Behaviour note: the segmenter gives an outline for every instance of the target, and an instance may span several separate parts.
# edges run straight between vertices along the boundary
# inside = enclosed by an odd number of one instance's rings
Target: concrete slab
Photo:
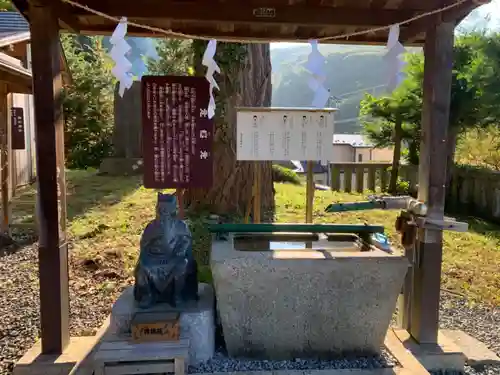
[[[400,329],[394,329],[395,334],[405,347],[427,370],[432,371],[446,370],[459,372],[463,372],[466,361],[466,357],[459,347],[450,339],[444,335],[442,331],[439,332],[437,345],[419,344],[414,340],[406,330]]]
[[[467,364],[471,366],[500,365],[500,358],[483,343],[464,332],[460,330],[442,330],[443,335],[452,340],[460,349],[465,355]]]
[[[408,371],[408,374],[417,375],[428,375],[429,373],[425,367],[421,364],[403,344],[399,339],[393,329],[389,328],[384,341],[384,346],[392,355],[398,362],[404,370]]]

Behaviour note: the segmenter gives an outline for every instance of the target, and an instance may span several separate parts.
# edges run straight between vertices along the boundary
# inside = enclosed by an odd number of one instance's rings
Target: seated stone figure
[[[156,218],[148,224],[143,233],[140,243],[140,253],[138,262],[135,269],[135,278],[134,297],[140,308],[147,308],[159,303],[165,302],[174,307],[181,305],[188,301],[198,299],[197,265],[192,253],[192,235],[186,223],[177,217],[177,200],[175,195],[158,193],[156,212]]]

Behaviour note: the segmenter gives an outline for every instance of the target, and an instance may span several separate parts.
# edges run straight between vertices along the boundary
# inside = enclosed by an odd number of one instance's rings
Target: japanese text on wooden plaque
[[[23,150],[26,148],[25,139],[25,132],[24,117],[23,108],[19,107],[11,107],[11,131],[12,149],[17,150]]]
[[[270,108],[265,110],[258,109],[254,111],[250,109],[238,110],[237,117],[237,160],[288,160],[333,161],[334,112],[330,109],[321,110],[295,109],[282,109]]]
[[[142,81],[142,113],[144,169],[144,187],[149,188],[209,188],[213,181],[213,162],[212,153],[213,131],[213,121],[208,119],[209,83],[204,77],[180,76],[143,76]]]
[[[132,336],[133,340],[138,342],[157,341],[178,341],[180,333],[179,325],[179,321],[168,321],[164,322],[148,323],[132,324]]]

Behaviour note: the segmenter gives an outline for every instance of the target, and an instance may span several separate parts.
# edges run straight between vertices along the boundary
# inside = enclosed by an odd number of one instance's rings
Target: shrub
[[[111,139],[113,124],[114,79],[111,73],[112,65],[101,44],[101,38],[93,37],[80,40],[76,35],[62,35],[61,39],[73,80],[73,84],[65,88],[63,94],[63,100],[65,123],[65,145],[66,167],[74,169],[85,169],[99,166],[104,157],[109,156],[112,150]]]
[[[410,187],[410,183],[407,181],[398,177],[398,179],[396,187],[396,194],[399,195],[411,195]]]
[[[279,165],[272,165],[273,181],[275,182],[290,183],[296,185],[300,185],[301,183],[300,179],[296,172],[292,170]]]

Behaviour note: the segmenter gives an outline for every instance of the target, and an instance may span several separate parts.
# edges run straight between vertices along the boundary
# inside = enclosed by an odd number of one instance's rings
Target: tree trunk
[[[245,52],[241,61],[231,56],[227,56],[227,52],[241,47],[224,43],[218,43],[216,55],[216,61],[220,61],[221,73],[216,78],[221,90],[216,92],[217,100],[213,153],[214,161],[214,184],[210,190],[192,189],[186,193],[186,203],[190,209],[204,208],[215,214],[235,214],[243,216],[250,206],[253,194],[252,183],[255,170],[252,162],[237,162],[236,157],[236,107],[241,106],[259,107],[271,105],[271,75],[270,44],[252,44],[243,46]],[[271,162],[260,162],[259,167],[261,171],[261,211],[264,216],[262,220],[271,219],[274,212],[274,194]],[[200,52],[195,57],[195,69],[204,75],[204,69],[200,65]],[[220,60],[228,61],[227,67]]]
[[[401,153],[402,133],[402,122],[398,115],[396,119],[395,126],[394,147],[393,154],[393,159],[390,179],[389,188],[389,193],[393,194],[397,194],[397,183],[400,164]]]
[[[414,166],[418,166],[419,164],[419,150],[420,138],[412,140],[411,140],[408,145],[408,161],[410,165]]]

